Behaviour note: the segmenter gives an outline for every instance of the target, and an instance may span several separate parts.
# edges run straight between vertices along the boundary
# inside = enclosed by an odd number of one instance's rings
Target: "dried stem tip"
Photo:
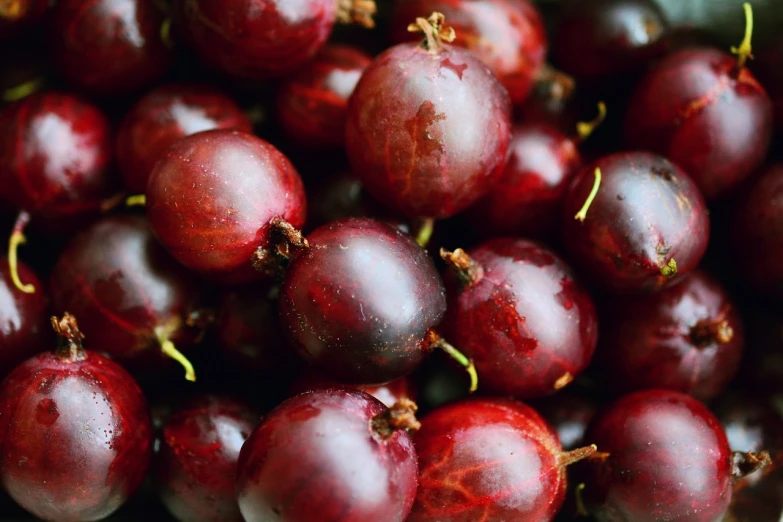
[[[734,480],[738,480],[751,474],[772,464],[772,460],[770,454],[765,450],[760,452],[734,452],[732,455],[732,473]]]
[[[51,316],[51,323],[54,330],[58,337],[58,342],[57,355],[66,360],[78,361],[86,357],[82,344],[84,337],[78,327],[75,317],[66,312],[60,320],[55,316]]]
[[[293,256],[309,248],[309,243],[299,230],[282,218],[276,217],[269,222],[270,248],[259,247],[251,260],[254,269],[271,277],[281,277],[287,267],[290,263]]]
[[[338,22],[345,24],[356,23],[368,29],[375,27],[375,23],[373,17],[377,12],[377,7],[374,0],[338,0],[338,4],[336,17]]]
[[[455,40],[456,34],[453,28],[444,26],[445,18],[443,14],[438,12],[433,12],[427,19],[418,17],[415,22],[408,26],[408,31],[414,33],[422,33],[425,37],[421,45],[422,48],[428,52],[437,53],[442,47],[443,42],[451,43]]]
[[[678,269],[676,261],[673,257],[667,264],[661,266],[660,271],[660,275],[667,277],[672,277],[677,274]]]
[[[415,416],[418,409],[417,405],[411,400],[403,397],[402,399],[389,408],[374,416],[371,420],[371,427],[374,432],[384,440],[388,439],[398,430],[405,430],[416,431],[422,426]]]
[[[715,344],[725,344],[729,342],[733,339],[734,332],[726,319],[714,320],[708,320],[698,321],[691,329],[689,334],[691,342],[698,347],[702,348]]]
[[[737,68],[744,68],[748,58],[753,58],[751,41],[752,39],[754,20],[752,7],[750,3],[746,2],[742,5],[745,11],[746,23],[744,38],[739,47],[731,47],[731,52],[738,56]]]
[[[600,187],[601,182],[602,178],[602,174],[600,168],[596,168],[594,174],[594,183],[592,188],[585,202],[580,210],[576,214],[574,218],[583,223],[587,216],[587,213],[597,194]]]
[[[440,253],[441,257],[458,278],[463,288],[468,287],[479,282],[483,276],[483,268],[469,256],[463,249],[459,248],[452,252],[441,248]]]

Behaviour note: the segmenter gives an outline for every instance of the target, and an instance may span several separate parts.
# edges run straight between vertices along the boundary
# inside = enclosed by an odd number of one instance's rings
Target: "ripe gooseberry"
[[[136,371],[152,371],[173,359],[184,366],[187,380],[195,381],[195,373],[191,364],[180,351],[194,346],[203,334],[205,312],[200,307],[202,298],[199,283],[169,256],[156,240],[145,217],[136,215],[120,215],[106,217],[74,237],[60,256],[52,273],[50,285],[53,304],[56,310],[78,312],[83,330],[88,338],[116,361]]]
[[[297,69],[320,50],[330,35],[336,21],[343,23],[355,22],[369,28],[375,26],[371,16],[376,12],[375,0],[260,0],[227,0],[217,3],[210,0],[175,0],[171,8],[175,26],[186,42],[204,63],[222,72],[236,77],[253,79],[283,76]]]
[[[250,134],[232,130],[211,130],[184,137],[167,150],[150,175],[146,192],[146,210],[153,231],[173,257],[191,270],[226,284],[244,283],[259,279],[263,276],[252,264],[262,269],[279,261],[280,249],[302,242],[294,229],[305,224],[306,202],[302,181],[290,161],[271,144]]]
[[[437,409],[424,417],[421,428],[414,438],[419,461],[419,487],[415,504],[407,522],[474,522],[480,520],[516,520],[530,522],[545,522],[553,519],[563,502],[566,490],[566,467],[595,453],[595,445],[564,452],[554,430],[530,407],[522,403],[506,399],[474,399],[455,403]]]
[[[658,155],[641,152],[628,152],[605,156],[586,167],[574,179],[566,193],[561,220],[561,235],[565,247],[575,268],[582,271],[594,285],[615,293],[632,293],[656,291],[676,283],[699,264],[707,247],[710,225],[704,199],[690,177],[676,165]]]
[[[15,369],[0,386],[0,479],[5,490],[19,504],[38,518],[54,522],[62,522],[103,519],[120,507],[140,486],[146,474],[152,454],[152,428],[144,396],[132,377],[116,363],[82,347],[82,335],[73,316],[66,314],[60,319],[52,318],[52,324],[59,337],[58,349],[33,357]]]
[[[510,135],[510,104],[507,92],[486,65],[469,51],[444,43],[454,40],[454,29],[444,27],[444,16],[434,12],[428,19],[419,18],[408,28],[424,33],[426,37],[420,45],[409,43],[396,45],[378,56],[366,70],[349,101],[346,135],[347,154],[354,172],[372,196],[402,216],[417,218],[441,218],[455,215],[483,196],[499,178],[505,165]]]
[[[289,522],[316,522],[334,520],[345,522],[385,521],[400,522],[406,519],[416,495],[417,459],[412,440],[406,430],[416,430],[420,424],[415,420],[416,405],[406,399],[389,408],[366,393],[353,390],[330,389],[305,393],[287,400],[267,415],[245,443],[240,454],[237,475],[237,491],[240,511],[246,522],[285,520]]]
[[[602,450],[582,463],[584,474],[581,494],[585,507],[591,516],[606,522],[648,522],[680,519],[695,522],[712,522],[722,519],[731,501],[733,480],[768,464],[768,453],[731,453],[726,436],[717,418],[701,403],[688,395],[668,390],[644,390],[625,396],[609,406],[596,417],[585,436]]]
[[[624,134],[629,146],[662,154],[685,170],[694,180],[708,201],[719,199],[728,195],[742,183],[765,158],[772,135],[772,106],[768,95],[745,64],[750,54],[750,40],[752,28],[752,11],[746,2],[748,17],[746,38],[736,51],[738,58],[712,48],[692,48],[673,53],[654,66],[638,84],[629,102],[625,118]]]
[[[403,0],[395,2],[390,23],[392,30],[392,40],[396,43],[411,41],[411,33],[405,29],[409,22],[424,13],[435,11],[442,13],[457,33],[453,45],[465,48],[476,54],[496,75],[508,92],[513,105],[522,102],[530,92],[544,65],[548,43],[542,18],[534,4],[527,0]]]
[[[229,129],[251,132],[253,127],[247,116],[232,99],[218,90],[207,86],[183,84],[168,84],[154,89],[141,98],[125,115],[118,131],[116,142],[116,160],[126,189],[135,194],[142,194],[146,191],[148,179],[156,163],[167,149],[182,137],[210,129]]]
[[[603,380],[612,391],[622,393],[649,388],[673,389],[706,401],[718,396],[726,387],[738,370],[744,346],[743,329],[738,309],[720,284],[704,272],[697,271],[690,274],[680,283],[653,295],[618,298],[606,302],[604,310],[607,321],[602,330],[596,365],[604,374]]]
[[[586,368],[592,357],[597,342],[598,328],[595,308],[589,295],[575,279],[569,267],[551,251],[539,244],[523,239],[494,239],[466,252],[460,249],[453,252],[440,251],[450,269],[444,276],[448,293],[447,313],[444,323],[446,333],[473,361],[485,387],[496,392],[522,398],[533,398],[552,394],[566,386]]]

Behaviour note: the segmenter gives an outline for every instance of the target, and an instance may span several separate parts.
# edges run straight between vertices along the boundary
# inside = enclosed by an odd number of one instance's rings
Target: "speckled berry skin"
[[[612,293],[635,293],[656,291],[675,284],[697,267],[705,252],[709,238],[710,224],[704,200],[692,179],[681,169],[661,156],[643,152],[627,152],[606,156],[586,166],[574,179],[566,193],[561,221],[561,237],[574,268],[581,272],[595,284]],[[601,169],[602,183],[582,223],[574,217],[584,205],[594,185],[596,167]],[[676,274],[664,275],[665,267],[674,259],[677,269]]]
[[[431,259],[410,237],[389,225],[365,218],[348,218],[321,227],[308,236],[310,248],[295,260],[288,271],[280,296],[280,316],[285,331],[292,345],[303,358],[331,376],[346,383],[375,384],[387,382],[407,375],[417,367],[431,348],[427,343],[429,329],[438,325],[446,309],[445,290]]]
[[[304,224],[306,212],[305,194],[301,179],[290,161],[271,144],[250,134],[227,130],[211,130],[185,137],[168,149],[151,174],[146,191],[146,209],[153,231],[170,253],[182,264],[194,271],[223,283],[242,283],[260,279],[262,275],[252,268],[251,259],[259,247],[269,247],[270,221],[278,216],[297,228]]]
[[[160,35],[165,16],[154,0],[59,0],[51,10],[50,49],[53,63],[59,73],[74,88],[87,93],[106,97],[133,93],[150,86],[166,72],[172,61],[172,52]]]
[[[347,153],[354,172],[371,195],[384,205],[407,217],[445,218],[460,212],[486,194],[503,173],[510,136],[510,102],[507,92],[487,66],[468,50],[445,44],[433,52],[415,44],[407,43],[392,47],[377,57],[364,73],[349,102],[346,130]]]
[[[358,522],[375,521],[404,522],[416,496],[417,458],[411,437],[403,430],[397,430],[384,440],[372,427],[371,419],[387,409],[382,403],[362,392],[332,389],[306,393],[287,400],[270,413],[243,446],[239,459],[237,478],[237,491],[240,510],[246,522],[286,521],[291,522]]]
[[[211,0],[174,0],[173,5],[173,17],[176,28],[201,61],[219,71],[234,77],[254,79],[282,76],[295,70],[316,54],[331,34],[337,12],[337,3],[333,0],[307,0],[293,2],[289,0],[230,0],[217,3]]]
[[[594,458],[580,463],[586,473],[581,479],[586,486],[582,494],[588,510],[596,519],[608,522],[647,522],[682,519],[697,522],[720,522],[729,507],[733,485],[731,452],[724,432],[717,418],[699,401],[681,393],[664,390],[645,390],[625,396],[609,406],[595,418],[585,437],[609,455],[606,459]]]
[[[669,55],[648,72],[637,86],[629,103],[625,118],[624,134],[629,146],[662,154],[678,165],[693,178],[707,200],[717,200],[725,197],[740,185],[765,158],[772,134],[773,114],[772,104],[765,90],[747,68],[738,66],[737,58],[723,52],[707,48],[685,49]]]
[[[125,115],[119,128],[116,141],[116,158],[125,188],[133,194],[142,194],[146,191],[148,179],[156,163],[170,146],[185,136],[212,129],[228,129],[251,132],[252,126],[247,116],[231,98],[214,88],[192,84],[169,84],[154,89],[141,98]]]
[[[588,293],[575,279],[569,267],[551,251],[539,244],[523,239],[494,239],[469,250],[468,255],[482,270],[472,283],[462,284],[452,270],[448,269],[445,275],[449,301],[445,322],[446,337],[474,361],[484,389],[521,398],[533,398],[552,394],[569,383],[585,369],[592,357],[597,342],[598,326],[595,307]]]

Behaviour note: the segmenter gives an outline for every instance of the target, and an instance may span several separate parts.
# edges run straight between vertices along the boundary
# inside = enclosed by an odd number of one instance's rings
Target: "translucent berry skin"
[[[372,396],[389,408],[402,399],[408,399],[416,401],[417,395],[413,382],[410,378],[402,378],[384,384],[374,385],[345,385],[324,375],[310,367],[305,367],[290,384],[289,392],[291,396],[310,391],[334,388],[346,388],[360,390]]]
[[[11,6],[16,10],[13,13],[9,11],[9,6],[0,6],[0,41],[17,36],[24,30],[37,23],[42,19],[50,4],[49,0],[18,0],[10,2]]]
[[[482,269],[483,275],[471,284],[464,286],[450,269],[444,274],[449,297],[445,322],[446,337],[475,362],[482,388],[522,398],[531,398],[552,394],[570,382],[583,371],[591,360],[597,342],[598,328],[595,308],[589,295],[575,279],[569,267],[550,250],[534,242],[518,239],[494,239],[470,250],[468,254]]]
[[[305,224],[306,202],[301,179],[289,160],[268,142],[247,133],[225,130],[212,130],[185,137],[169,148],[153,170],[148,183],[146,194],[147,213],[154,232],[172,255],[190,269],[223,283],[243,283],[261,278],[261,274],[253,269],[250,259],[259,247],[269,247],[270,220],[278,216],[297,228]]]
[[[606,460],[589,459],[578,465],[585,467],[583,498],[591,515],[597,519],[608,522],[648,522],[679,519],[695,522],[719,522],[727,510],[732,496],[732,461],[728,442],[717,418],[699,401],[678,392],[663,390],[644,390],[621,398],[599,414],[589,429],[586,438],[609,455]]]
[[[543,67],[547,52],[548,42],[541,15],[532,2],[525,0],[404,0],[395,2],[391,25],[393,42],[400,43],[415,40],[420,36],[407,32],[407,26],[418,17],[423,17],[434,11],[444,14],[447,24],[453,27],[456,33],[455,45],[470,50],[492,69],[508,92],[513,104],[521,103],[530,92]]]
[[[776,164],[766,169],[742,195],[737,205],[731,225],[731,249],[738,274],[754,291],[783,302],[783,267],[779,261],[783,255],[783,164]]]
[[[563,198],[569,183],[582,164],[582,159],[573,139],[546,123],[522,123],[514,126],[510,145],[508,162],[500,180],[485,197],[470,208],[469,220],[481,237],[497,237],[510,236],[544,238],[552,236],[559,222]]]
[[[765,158],[772,134],[772,104],[767,94],[748,68],[738,68],[737,58],[717,50],[706,48],[695,48],[673,53],[664,59],[648,72],[638,85],[629,103],[625,118],[625,135],[629,146],[662,154],[685,170],[693,178],[707,200],[717,200],[729,194],[740,185]]]
[[[383,204],[406,217],[444,218],[458,213],[483,196],[500,177],[505,164],[510,135],[510,104],[507,92],[487,66],[468,50],[446,44],[432,53],[414,44],[400,44],[389,49],[375,59],[362,76],[349,102],[346,130],[347,153],[354,171],[370,194]]]
[[[286,135],[299,146],[304,146],[315,149],[326,149],[343,146],[345,139],[345,124],[348,101],[363,72],[373,60],[364,52],[345,45],[328,45],[323,48],[315,58],[282,83],[279,87],[276,104],[278,121]]]
[[[436,409],[422,419],[422,428],[414,435],[420,470],[418,495],[408,522],[473,522],[481,520],[521,520],[533,522],[545,522],[553,519],[563,502],[566,490],[566,469],[557,462],[562,450],[555,432],[533,409],[520,402],[503,399],[474,399],[455,403]]]
[[[374,416],[386,410],[383,404],[363,392],[333,389],[306,393],[287,400],[270,413],[245,443],[240,454],[237,477],[237,489],[240,510],[246,522],[281,520],[289,522],[323,522],[337,520],[344,522],[363,522],[371,520],[402,522],[409,513],[416,495],[417,460],[412,440],[404,430],[397,430],[386,441],[374,431],[370,422]]]
[[[558,18],[552,43],[553,59],[558,67],[582,82],[595,83],[637,73],[666,51],[664,38],[667,34],[668,24],[660,7],[652,0],[592,0],[588,2],[568,2]]]
[[[710,225],[704,200],[692,179],[681,169],[661,156],[642,152],[628,152],[606,156],[587,166],[575,177],[566,194],[561,222],[561,231],[563,242],[575,267],[586,274],[592,283],[612,293],[634,293],[656,291],[674,284],[697,267],[707,247]],[[583,206],[594,184],[596,167],[601,169],[602,182],[583,223],[574,218]],[[665,276],[662,272],[672,259],[676,262],[676,274]]]
[[[135,370],[149,371],[174,362],[161,352],[161,340],[171,340],[182,353],[194,346],[202,330],[188,326],[190,314],[197,312],[202,301],[199,282],[169,256],[156,240],[145,217],[137,215],[118,215],[104,218],[74,237],[60,256],[52,273],[50,284],[53,306],[58,313],[69,312],[79,318],[79,326],[92,346],[99,346],[116,361]]]
[[[165,73],[172,61],[172,51],[162,39],[160,30],[165,16],[154,0],[60,0],[51,9],[50,48],[53,63],[59,73],[75,88],[93,95],[114,96],[135,92],[151,85]]]
[[[219,71],[232,76],[249,79],[279,77],[298,69],[302,64],[315,55],[327,40],[334,25],[337,12],[337,2],[333,0],[308,0],[293,2],[285,0],[233,0],[217,3],[211,0],[174,0],[172,7],[172,14],[176,28],[201,61]]]
[[[602,331],[597,365],[605,374],[604,382],[617,393],[653,388],[670,389],[689,394],[701,400],[709,400],[721,394],[737,372],[745,344],[741,319],[737,308],[721,285],[706,273],[698,271],[689,275],[679,284],[653,295],[628,297],[609,301],[605,306],[606,326]],[[722,342],[716,338],[716,333],[701,332],[702,328],[717,327],[722,320],[730,330],[730,340]]]
[[[0,196],[12,209],[29,211],[41,227],[51,231],[62,231],[72,229],[75,223],[97,214],[102,202],[114,193],[115,180],[106,172],[112,154],[108,121],[98,108],[71,95],[53,92],[32,95],[7,107],[0,115]]]
[[[93,352],[86,351],[84,360],[65,360],[53,353],[45,353],[32,358],[18,367],[4,380],[0,389],[0,479],[6,492],[19,504],[38,518],[55,522],[72,522],[103,519],[120,507],[139,487],[147,472],[152,454],[152,429],[145,399],[132,377],[117,364]]]
[[[161,499],[168,510],[178,520],[184,522],[195,520],[206,522],[243,522],[236,499],[235,480],[239,455],[242,445],[261,419],[261,415],[245,404],[226,397],[207,395],[192,400],[183,408],[174,413],[165,423],[160,449],[155,458],[155,482]]]
[[[296,259],[289,269],[280,296],[280,315],[283,326],[292,345],[304,359],[344,383],[369,384],[384,383],[407,375],[417,367],[431,347],[426,343],[428,330],[438,325],[446,309],[445,290],[431,259],[409,236],[386,224],[368,219],[349,218],[321,227],[308,236],[310,248]]]
[[[168,148],[181,138],[198,132],[215,129],[230,129],[251,133],[253,127],[247,116],[232,99],[218,90],[207,86],[182,84],[170,84],[156,88],[141,98],[126,114],[118,131],[116,143],[117,163],[126,189],[134,194],[142,194],[146,191],[148,179],[156,163]]]
[[[31,294],[25,293],[15,288],[11,278],[7,259],[4,255],[0,261],[0,347],[0,379],[11,372],[17,365],[36,354],[51,348],[53,341],[49,320],[47,302],[41,282],[33,271],[25,264],[19,262],[17,267],[20,280],[33,285],[37,291]]]

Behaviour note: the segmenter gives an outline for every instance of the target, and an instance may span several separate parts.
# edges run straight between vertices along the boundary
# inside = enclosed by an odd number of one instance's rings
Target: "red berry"
[[[740,185],[765,158],[772,133],[772,106],[767,94],[750,71],[738,63],[736,58],[717,50],[705,48],[683,50],[670,55],[648,72],[638,85],[629,103],[625,119],[625,135],[630,146],[663,154],[690,174],[708,201],[725,197]]]
[[[145,218],[141,216],[126,215],[105,218],[83,231],[72,240],[61,255],[53,271],[50,284],[54,309],[78,314],[82,329],[89,340],[118,362],[137,371],[153,371],[174,357],[185,365],[187,378],[194,381],[193,369],[178,350],[190,348],[200,339],[203,327],[198,329],[201,298],[198,282],[169,256],[155,239]]]
[[[707,246],[710,226],[705,203],[695,184],[686,173],[663,157],[641,152],[628,152],[604,157],[585,168],[574,180],[566,193],[561,223],[562,238],[574,266],[584,272],[592,283],[612,292],[623,293],[658,290],[672,285],[698,266]],[[600,185],[596,184],[596,169],[601,172]],[[588,198],[597,185],[598,189],[593,200]]]
[[[604,381],[609,388],[620,393],[650,388],[665,388],[687,393],[701,400],[713,399],[722,392],[737,372],[744,347],[743,329],[738,310],[720,284],[706,273],[697,271],[687,276],[681,283],[650,296],[638,296],[616,299],[607,303],[596,366],[604,372]]]
[[[353,218],[337,221],[318,229],[308,236],[309,248],[294,260],[287,274],[280,296],[280,317],[292,344],[303,358],[342,382],[371,384],[387,382],[405,376],[415,369],[432,346],[429,331],[440,322],[446,307],[443,285],[429,255],[407,235],[388,225],[368,219]]]
[[[366,53],[347,46],[337,45],[330,45],[323,48],[315,58],[282,83],[278,90],[277,100],[275,104],[279,123],[285,133],[296,145],[317,149],[326,149],[344,146],[345,137],[345,124],[348,101],[357,83],[372,59]]]
[[[61,75],[75,88],[100,96],[115,96],[137,91],[151,85],[165,73],[172,61],[172,52],[162,37],[163,13],[154,0],[59,0],[51,10],[50,48],[53,64]]]
[[[581,157],[574,140],[547,123],[522,123],[514,126],[510,145],[508,162],[500,180],[484,198],[471,208],[469,216],[470,223],[482,237],[518,236],[543,238],[551,236],[559,221],[562,201],[569,183],[581,165]]]
[[[534,410],[522,403],[503,399],[485,399],[459,402],[438,409],[423,418],[422,427],[414,438],[419,459],[420,477],[416,503],[407,522],[468,522],[497,520],[543,522],[552,520],[563,502],[566,490],[566,466],[588,456],[595,451],[595,447],[582,448],[571,452],[563,452],[556,433]]]
[[[421,45],[399,44],[383,53],[366,69],[349,102],[346,136],[347,153],[354,171],[371,195],[395,211],[408,217],[442,218],[456,214],[483,196],[499,178],[505,165],[510,133],[510,105],[507,93],[484,63],[469,51],[442,43],[452,35],[442,26],[443,18],[435,13],[428,20],[416,19],[428,37]]]
[[[585,436],[604,452],[586,461],[583,496],[587,509],[592,516],[605,522],[642,522],[680,519],[695,522],[711,522],[722,520],[731,500],[733,481],[733,462],[738,474],[745,471],[745,456],[731,454],[726,437],[717,418],[699,401],[681,393],[667,390],[645,390],[623,397],[598,415]]]
[[[166,421],[159,451],[156,456],[155,467],[156,486],[161,499],[171,514],[180,521],[244,522],[236,501],[235,482],[237,463],[242,445],[259,422],[262,416],[245,404],[229,398],[208,395],[196,398],[175,413]]]
[[[152,429],[145,399],[132,377],[116,363],[81,347],[82,336],[73,317],[67,314],[59,322],[53,317],[52,322],[61,338],[58,350],[36,356],[17,367],[0,385],[0,478],[4,488],[14,500],[37,517],[50,521],[62,522],[103,519],[120,507],[139,487],[146,474],[152,453]],[[99,351],[105,346],[93,345]]]
[[[392,40],[396,43],[410,41],[413,37],[407,29],[408,23],[417,17],[433,11],[442,13],[456,31],[454,45],[468,49],[474,53],[492,69],[509,93],[512,103],[516,104],[524,100],[530,92],[544,65],[548,43],[541,15],[532,2],[525,0],[403,0],[395,3],[392,21]]]
[[[25,293],[15,288],[10,275],[9,265],[5,259],[0,259],[0,347],[0,378],[4,377],[23,361],[49,348],[52,342],[47,310],[46,297],[39,291],[32,293]],[[42,285],[33,271],[25,265],[20,263],[17,268],[20,279],[33,285],[37,289],[41,289]]]
[[[416,494],[417,462],[412,440],[403,428],[415,429],[418,425],[414,417],[415,405],[409,401],[402,402],[390,409],[364,392],[344,390],[323,390],[300,395],[286,401],[270,413],[245,443],[240,454],[237,477],[237,487],[240,510],[246,522],[277,520],[311,522],[338,520],[345,522],[387,521],[402,522],[409,513]]]
[[[753,183],[747,192],[743,193],[738,203],[731,225],[731,249],[737,273],[754,291],[779,300],[783,299],[783,265],[779,261],[783,252],[783,164],[776,164],[766,169]]]
[[[470,250],[469,255],[461,250],[441,253],[452,269],[446,275],[449,302],[445,322],[447,334],[475,364],[484,386],[499,393],[528,398],[550,395],[568,384],[586,368],[594,352],[598,334],[596,312],[590,296],[575,279],[569,267],[552,252],[539,244],[521,239],[495,239]]]
[[[337,18],[341,21],[355,20],[371,28],[375,6],[373,0],[259,0],[229,0],[217,3],[211,0],[175,0],[172,5],[175,24],[188,44],[204,63],[224,73],[241,78],[279,77],[296,70],[316,54],[329,37]]]
[[[568,2],[559,17],[555,29],[555,37],[552,44],[553,58],[556,64],[581,82],[588,82],[592,84],[626,78],[635,73],[642,71],[645,66],[665,52],[664,38],[667,34],[668,24],[660,7],[652,0],[592,0]]]
[[[272,246],[273,219],[280,218],[295,228],[301,227],[305,222],[306,202],[301,179],[289,160],[268,142],[247,133],[225,130],[212,130],[185,137],[168,149],[151,174],[146,193],[148,218],[156,235],[175,258],[190,269],[225,283],[239,283],[259,279],[262,275],[252,268],[252,259],[259,249],[266,249]]]
[[[307,367],[300,372],[290,385],[289,393],[293,396],[304,392],[334,388],[347,388],[360,390],[372,396],[390,408],[399,401],[406,399],[416,401],[417,397],[412,380],[408,378],[402,378],[384,384],[374,385],[345,385],[318,372],[311,367]]]
[[[252,126],[247,117],[232,99],[215,89],[201,85],[169,84],[154,89],[139,100],[126,114],[119,129],[116,144],[117,162],[125,187],[132,193],[142,194],[146,191],[148,178],[156,163],[168,148],[182,137],[206,130],[219,129],[228,129],[251,132]]]

